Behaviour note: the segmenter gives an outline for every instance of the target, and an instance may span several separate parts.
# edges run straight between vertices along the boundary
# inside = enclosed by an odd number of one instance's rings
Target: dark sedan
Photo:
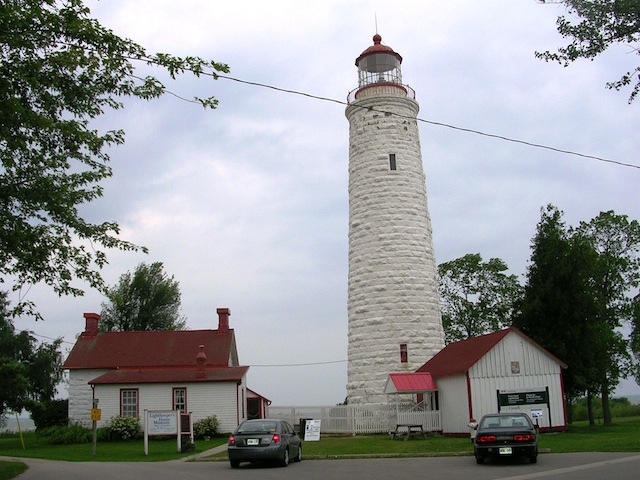
[[[277,462],[282,466],[287,466],[291,460],[298,462],[302,460],[302,441],[291,425],[287,421],[272,419],[254,419],[242,422],[230,437],[228,443],[228,457],[232,468],[238,468],[241,462],[254,462],[273,461]]]
[[[502,413],[485,415],[477,426],[475,426],[476,432],[474,440],[474,453],[478,464],[483,464],[486,457],[527,457],[531,463],[536,463],[538,454],[537,433],[535,428],[528,415],[521,413]]]

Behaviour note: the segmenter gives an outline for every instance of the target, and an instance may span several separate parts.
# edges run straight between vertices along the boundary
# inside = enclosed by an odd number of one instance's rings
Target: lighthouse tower
[[[358,88],[350,93],[346,116],[349,122],[349,266],[348,289],[348,364],[347,397],[350,404],[380,403],[387,401],[384,389],[389,373],[414,372],[445,346],[440,312],[431,224],[427,206],[426,190],[416,118],[419,110],[414,91],[402,83],[401,70],[402,57],[389,47],[382,44],[381,36],[377,34],[373,38],[374,43],[356,59],[359,79]]]

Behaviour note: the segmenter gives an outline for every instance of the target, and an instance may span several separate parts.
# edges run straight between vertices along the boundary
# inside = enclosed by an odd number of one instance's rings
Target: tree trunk
[[[591,391],[589,390],[587,393],[587,401],[588,415],[589,425],[591,426],[595,425],[595,422],[593,408],[593,396]]]
[[[610,404],[609,399],[609,386],[608,379],[605,379],[602,386],[602,400],[603,418],[603,422],[605,426],[610,426],[613,424],[611,416]]]
[[[574,399],[576,398],[570,398],[569,396],[565,396],[565,403],[567,411],[566,410],[567,417],[567,421],[569,425],[573,424],[573,420],[576,400]]]

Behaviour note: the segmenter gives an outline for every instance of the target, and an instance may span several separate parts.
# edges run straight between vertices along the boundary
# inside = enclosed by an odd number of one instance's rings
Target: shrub
[[[206,438],[214,437],[218,432],[219,424],[218,418],[214,416],[210,416],[197,421],[193,425],[194,434],[195,438],[201,439]]]
[[[128,417],[119,416],[111,418],[107,427],[110,440],[127,440],[131,438],[135,438],[140,435],[141,429],[140,420],[136,417]]]
[[[181,452],[184,453],[193,452],[195,449],[195,444],[189,441],[185,441],[187,442],[182,443],[181,448]]]
[[[55,426],[37,429],[37,433],[38,437],[43,439],[47,442],[53,444],[69,444],[88,443],[92,442],[92,430],[78,425],[71,425],[69,426]]]
[[[56,426],[66,426],[68,422],[68,399],[62,400],[50,400],[43,402],[35,402],[30,406],[29,410],[36,429],[39,429]]]

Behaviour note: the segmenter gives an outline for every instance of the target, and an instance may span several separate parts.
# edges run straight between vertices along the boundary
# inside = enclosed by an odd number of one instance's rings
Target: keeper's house
[[[567,429],[562,378],[562,370],[568,366],[514,326],[501,331],[449,344],[416,371],[430,373],[438,387],[438,403],[440,407],[442,432],[446,434],[469,434],[468,422],[472,419],[479,420],[484,414],[511,411],[525,412],[539,425],[542,431]]]
[[[102,415],[98,426],[105,425],[113,416],[135,416],[144,421],[144,410],[178,410],[183,413],[191,413],[193,421],[215,415],[220,423],[219,432],[232,432],[240,422],[248,418],[261,418],[265,416],[268,400],[247,388],[246,377],[249,366],[239,366],[234,330],[229,327],[229,308],[218,308],[217,312],[219,319],[218,330],[139,331],[117,332],[99,332],[99,314],[85,313],[85,330],[80,335],[63,366],[69,373],[69,422],[84,424],[90,423],[93,400],[97,400]]]

